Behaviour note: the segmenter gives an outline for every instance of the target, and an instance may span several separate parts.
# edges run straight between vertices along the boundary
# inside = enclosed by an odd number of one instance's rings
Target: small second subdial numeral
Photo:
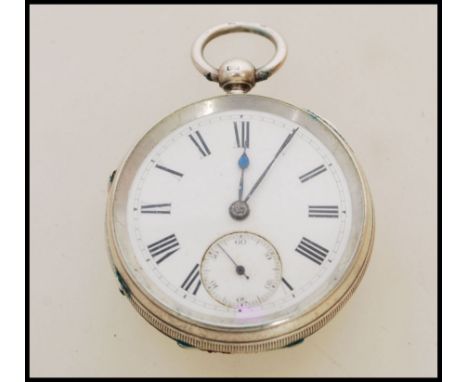
[[[210,155],[211,153],[205,141],[201,135],[199,131],[195,131],[195,134],[189,134],[189,137],[194,144],[198,149],[200,152],[204,157]]]
[[[338,206],[309,206],[308,212],[309,214],[308,216],[312,218],[337,218],[339,217],[339,213]]]
[[[176,237],[174,234],[168,236],[153,243],[148,245],[148,249],[152,257],[157,259],[156,263],[159,264],[180,249],[180,246]]]
[[[192,269],[184,281],[181,286],[181,288],[188,292],[188,291],[192,291],[192,295],[196,295],[200,287],[201,283],[200,275],[199,270],[199,264],[197,263]]]
[[[304,237],[303,237],[300,242],[298,246],[296,247],[295,251],[312,261],[319,265],[321,265],[327,256],[329,252],[326,248]]]

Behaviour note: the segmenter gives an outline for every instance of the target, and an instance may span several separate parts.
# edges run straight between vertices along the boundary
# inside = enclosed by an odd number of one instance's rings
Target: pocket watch
[[[284,40],[277,32],[263,25],[243,22],[233,22],[214,27],[201,35],[192,46],[192,59],[196,67],[208,80],[217,82],[227,94],[199,101],[181,108],[160,121],[142,137],[110,179],[106,216],[106,230],[111,261],[122,292],[141,315],[152,325],[182,346],[223,353],[256,352],[287,347],[301,342],[328,322],[352,295],[364,274],[371,253],[374,233],[374,214],[368,185],[351,149],[340,134],[325,120],[312,112],[272,98],[247,94],[256,83],[270,77],[284,62],[287,50]],[[269,63],[257,68],[245,59],[229,59],[217,69],[206,61],[203,52],[206,45],[217,36],[233,32],[248,32],[264,36],[275,45],[275,54]]]

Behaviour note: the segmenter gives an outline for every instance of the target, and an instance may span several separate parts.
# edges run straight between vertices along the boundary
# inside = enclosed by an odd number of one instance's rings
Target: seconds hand
[[[275,155],[266,168],[260,176],[254,185],[249,193],[244,200],[244,202],[247,202],[256,189],[263,179],[272,166],[273,164],[280,154],[288,144],[291,140],[299,128],[298,127],[292,131],[286,138]]]
[[[236,273],[240,275],[242,275],[246,277],[246,279],[249,279],[249,276],[245,274],[245,269],[242,265],[238,265],[232,258],[218,242],[218,244],[219,248],[222,250],[233,263],[236,267]]]

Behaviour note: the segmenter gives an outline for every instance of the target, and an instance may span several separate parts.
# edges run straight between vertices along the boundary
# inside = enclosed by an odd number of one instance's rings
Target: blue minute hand
[[[244,202],[247,202],[257,188],[280,154],[292,139],[296,132],[297,132],[298,128],[296,128],[288,135],[272,159],[258,179],[244,200]]]

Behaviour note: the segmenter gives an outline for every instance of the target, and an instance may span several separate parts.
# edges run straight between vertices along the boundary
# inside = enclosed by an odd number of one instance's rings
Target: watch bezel
[[[326,323],[341,307],[351,295],[358,284],[364,272],[371,253],[374,231],[374,221],[371,197],[367,183],[360,167],[351,149],[344,140],[330,124],[321,118],[287,103],[272,98],[253,95],[224,95],[203,100],[184,107],[176,111],[158,123],[144,135],[130,152],[116,173],[109,191],[106,215],[106,227],[109,250],[112,262],[126,288],[126,293],[135,307],[145,319],[164,333],[173,338],[204,350],[227,352],[247,352],[271,349],[285,346],[311,334]],[[292,320],[276,325],[268,325],[252,330],[238,331],[206,326],[176,314],[147,294],[132,277],[122,258],[124,256],[121,243],[130,240],[122,232],[125,222],[126,206],[129,187],[145,153],[149,152],[159,141],[186,122],[212,114],[230,110],[237,108],[246,108],[258,111],[270,112],[293,121],[307,129],[312,119],[318,119],[327,130],[331,138],[342,146],[355,172],[354,177],[358,182],[362,199],[362,227],[356,247],[354,257],[340,281],[317,306]],[[129,248],[128,242],[124,247]]]

